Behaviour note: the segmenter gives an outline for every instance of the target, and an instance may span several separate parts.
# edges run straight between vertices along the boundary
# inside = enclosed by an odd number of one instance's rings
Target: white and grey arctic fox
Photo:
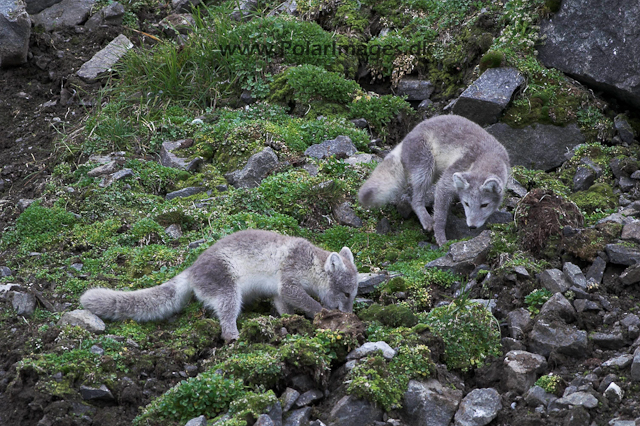
[[[245,230],[230,235],[220,240],[201,254],[193,264],[178,275],[161,285],[155,287],[133,291],[118,291],[102,288],[90,289],[81,296],[80,301],[84,308],[105,319],[118,320],[129,318],[139,321],[150,321],[164,319],[180,311],[190,299],[192,294],[208,308],[214,311],[220,322],[223,340],[229,341],[237,339],[239,335],[236,323],[242,304],[259,297],[272,298],[279,314],[292,313],[296,310],[302,311],[311,318],[323,308],[338,309],[344,312],[351,312],[357,289],[357,271],[352,253],[348,247],[343,247],[339,253],[326,251],[315,246],[305,239],[286,236],[273,232],[257,230]]]
[[[510,163],[507,151],[495,138],[474,122],[457,115],[442,115],[421,122],[389,153],[359,190],[359,201],[366,208],[383,206],[388,203],[398,203],[407,189],[411,190],[411,206],[426,231],[434,230],[437,245],[446,243],[445,227],[449,208],[455,196],[462,202],[469,228],[479,228],[501,204],[510,171]],[[435,181],[435,198],[432,219],[425,207],[427,190]]]

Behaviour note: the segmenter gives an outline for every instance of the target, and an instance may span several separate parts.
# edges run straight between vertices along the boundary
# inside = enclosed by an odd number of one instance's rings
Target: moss
[[[479,64],[481,72],[489,68],[496,68],[500,67],[504,60],[504,53],[500,51],[491,51],[483,55]]]
[[[400,305],[394,305],[382,306],[378,304],[374,304],[360,312],[359,317],[366,321],[378,321],[383,324],[392,327],[398,327],[402,326],[409,327],[416,325],[418,321],[414,313],[407,307]]]
[[[264,386],[268,388],[275,387],[283,378],[284,363],[281,354],[274,348],[267,346],[262,346],[261,349],[255,350],[245,353],[239,353],[233,354],[223,362],[215,366],[214,370],[221,371],[224,376],[230,378],[239,379],[247,386],[256,388],[260,385]]]
[[[308,64],[290,68],[276,77],[271,85],[270,101],[288,104],[292,102],[307,104],[313,100],[319,100],[341,104],[349,103],[361,87],[355,81],[346,79],[338,73],[329,72],[322,68]]]
[[[612,222],[605,222],[583,230],[573,235],[566,237],[563,242],[563,246],[566,251],[576,257],[585,261],[593,262],[599,253],[603,251],[606,245],[612,243],[621,235],[623,225]]]
[[[548,11],[552,13],[556,13],[560,11],[562,0],[545,0],[545,7]]]
[[[405,280],[401,277],[394,277],[385,284],[381,289],[389,293],[402,292],[407,290],[407,284]]]
[[[575,202],[580,209],[588,213],[592,213],[598,209],[609,209],[615,207],[617,204],[617,198],[610,185],[603,183],[596,183],[587,190],[583,191],[579,191],[569,196],[570,199]]]

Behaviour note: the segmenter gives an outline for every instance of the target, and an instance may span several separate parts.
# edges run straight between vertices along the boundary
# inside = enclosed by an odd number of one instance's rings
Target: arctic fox
[[[449,208],[455,194],[463,204],[468,227],[475,228],[482,226],[491,214],[497,210],[501,204],[510,170],[510,164],[507,151],[494,137],[472,121],[456,115],[443,115],[426,120],[417,125],[385,158],[359,190],[359,201],[365,207],[379,207],[388,203],[397,203],[407,188],[411,188],[411,207],[418,217],[423,228],[428,231],[434,230],[437,245],[446,243],[445,227]],[[425,207],[427,189],[435,182],[435,198],[432,219]]]
[[[220,240],[201,254],[191,266],[162,285],[151,288],[127,292],[100,288],[90,289],[81,296],[80,302],[86,309],[103,318],[115,320],[131,318],[137,321],[150,321],[164,319],[181,310],[193,294],[209,309],[215,312],[220,322],[223,340],[229,341],[237,339],[239,335],[236,323],[242,304],[259,297],[273,298],[278,314],[291,313],[298,308],[311,318],[324,307],[351,313],[357,290],[357,271],[352,253],[348,247],[343,247],[339,253],[322,250],[303,238],[284,236],[273,232],[257,230],[245,230],[230,235]],[[317,297],[321,302],[316,301],[312,296]]]

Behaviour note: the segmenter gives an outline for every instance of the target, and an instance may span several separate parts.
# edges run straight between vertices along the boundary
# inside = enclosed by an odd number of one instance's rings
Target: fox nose
[[[478,226],[471,225],[468,227],[473,230],[478,228],[476,227]]]

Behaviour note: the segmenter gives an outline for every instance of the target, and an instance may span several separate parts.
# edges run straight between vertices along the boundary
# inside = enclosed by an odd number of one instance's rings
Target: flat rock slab
[[[520,165],[528,168],[549,171],[558,167],[565,161],[565,154],[576,146],[585,142],[585,138],[575,123],[564,127],[549,125],[533,125],[519,129],[513,128],[503,123],[497,123],[485,129],[504,145],[509,154],[512,166]]]
[[[452,112],[467,118],[483,126],[495,123],[502,112],[506,107],[510,101],[516,89],[524,83],[524,77],[514,68],[492,68],[486,70],[479,78],[466,89],[458,99],[453,107]]]
[[[77,72],[77,75],[84,80],[88,82],[95,82],[101,74],[109,71],[124,55],[133,45],[127,37],[121,34],[109,43],[105,48],[98,52],[87,62],[83,64]]]
[[[85,22],[89,17],[92,8],[96,0],[64,0],[45,9],[39,13],[31,16],[31,18],[35,26],[42,26],[47,31],[65,28],[72,28]]]
[[[0,1],[0,67],[14,66],[26,63],[27,59],[29,40],[31,32],[31,20],[28,14],[25,10],[24,4],[18,0]]]
[[[332,156],[347,157],[354,155],[357,151],[356,147],[348,136],[339,136],[332,140],[327,140],[319,144],[312,145],[305,150],[305,155],[320,159],[328,158]]]

